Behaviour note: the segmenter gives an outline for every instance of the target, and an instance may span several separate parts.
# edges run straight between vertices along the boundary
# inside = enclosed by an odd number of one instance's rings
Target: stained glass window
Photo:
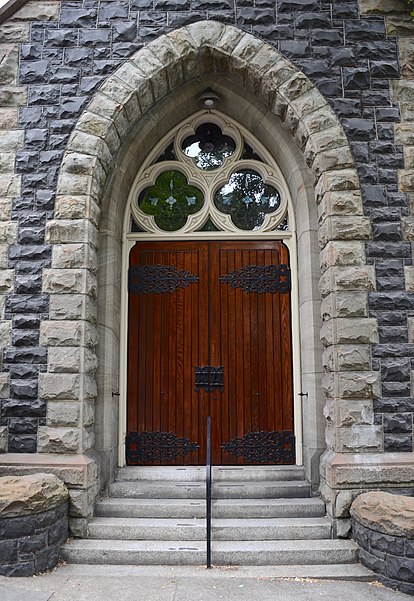
[[[263,179],[260,174],[253,170],[247,169],[243,169],[233,173],[230,178],[227,184],[217,190],[214,196],[214,204],[221,212],[230,214],[233,222],[236,226],[243,230],[253,230],[258,228],[263,224],[266,214],[274,212],[280,206],[280,196],[278,191],[272,186],[264,183]]]
[[[223,134],[221,130],[217,125],[210,123],[204,123],[196,129],[195,134],[186,138],[182,144],[182,149],[185,155],[192,158],[197,167],[203,170],[213,170],[219,167],[223,164],[225,158],[231,156],[235,150],[235,143],[232,138]]]
[[[204,199],[202,191],[198,188],[188,184],[186,177],[181,172],[174,170],[168,170],[161,173],[157,178],[154,185],[143,190],[139,196],[138,203],[141,210],[148,215],[153,215],[157,226],[166,231],[174,231],[182,228],[185,224],[189,215],[198,212],[203,205]]]

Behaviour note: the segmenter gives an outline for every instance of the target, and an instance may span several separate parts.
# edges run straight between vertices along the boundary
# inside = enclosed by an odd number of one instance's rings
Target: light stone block
[[[97,308],[95,299],[85,295],[51,295],[50,300],[50,308],[49,312],[51,320],[71,320],[84,319],[93,323],[96,323],[97,315]]]
[[[356,292],[352,293],[348,292],[332,292],[323,299],[321,305],[321,315],[323,320],[326,321],[334,317],[363,317],[368,315],[368,305],[367,294],[362,292]]]
[[[357,372],[346,371],[342,372],[336,372],[326,373],[322,379],[322,386],[328,398],[359,399],[367,399],[378,398],[380,395],[380,383],[379,374],[375,372]]]
[[[345,371],[349,370],[354,371],[365,371],[371,369],[371,357],[370,346],[366,345],[337,345],[327,347],[323,353],[323,365],[330,371]]]
[[[40,325],[40,344],[43,346],[67,346],[65,347],[78,346],[82,343],[83,323],[78,321],[68,321],[43,321]]]
[[[57,0],[44,1],[40,0],[31,0],[24,5],[19,11],[13,15],[13,19],[17,21],[50,21],[57,20],[59,17],[61,3]]]
[[[90,220],[95,227],[99,227],[101,211],[97,198],[95,199],[89,196],[82,196],[60,195],[56,197],[55,208],[55,218],[58,219],[69,220],[86,219]]]
[[[49,401],[47,408],[47,426],[52,428],[61,427],[72,427],[70,426],[79,427],[80,425],[80,403],[75,401]]]
[[[325,246],[330,240],[368,240],[371,236],[371,221],[367,218],[360,216],[342,216],[332,215],[334,216],[329,216],[321,222],[318,232],[318,236],[321,247]]]
[[[97,287],[96,278],[86,269],[70,269],[45,269],[43,275],[43,292],[51,294],[75,294],[79,293],[88,295],[94,298],[97,296]]]
[[[0,45],[0,85],[16,84],[18,77],[18,57],[19,57],[17,45]]]
[[[81,446],[82,452],[86,452],[91,450],[94,446],[95,442],[95,434],[93,430],[94,429],[87,427],[89,428],[83,428],[82,431]]]
[[[0,107],[14,107],[25,106],[27,102],[27,87],[13,86],[0,86]]]
[[[414,292],[414,267],[412,266],[405,266],[404,268],[405,280],[405,286],[406,290],[410,292]]]
[[[320,253],[320,264],[322,272],[331,266],[358,265],[364,265],[366,260],[365,253],[365,245],[363,241],[330,241]]]
[[[76,373],[81,371],[81,355],[82,351],[80,347],[49,347],[48,352],[48,371],[54,373]]]
[[[321,341],[326,346],[334,344],[374,344],[378,343],[378,329],[377,320],[373,318],[367,318],[363,319],[357,318],[334,318],[323,323],[321,330]]]
[[[347,139],[342,128],[336,124],[333,127],[311,135],[308,141],[304,152],[305,158],[308,164],[312,164],[317,154],[322,153],[345,146],[349,147],[348,144]]]
[[[345,169],[354,166],[354,161],[352,153],[348,145],[344,146],[316,154],[312,163],[307,163],[312,166],[312,167],[317,178],[324,172],[335,170]]]
[[[95,404],[94,400],[90,399],[92,400],[85,400],[83,403],[83,427],[93,426],[95,419]]]
[[[349,517],[349,510],[354,499],[355,495],[353,492],[344,490],[346,491],[341,491],[336,495],[335,504],[335,517],[341,518],[342,517]]]
[[[88,220],[78,219],[80,220],[57,220],[55,219],[48,222],[46,226],[46,234],[45,236],[46,242],[52,243],[86,243],[91,244],[96,249],[98,245],[98,232],[96,227],[91,224]]]
[[[3,199],[8,198],[14,198],[20,196],[21,186],[21,176],[13,174],[0,174],[0,185],[1,195]]]
[[[3,133],[3,131],[14,131],[9,128],[16,128],[18,121],[18,108],[2,108],[0,112],[0,129]],[[1,141],[1,135],[0,138]]]
[[[322,297],[329,295],[332,291],[343,290],[358,291],[362,290],[369,291],[375,290],[376,281],[375,274],[375,267],[371,265],[363,265],[361,266],[336,266],[330,267],[321,275],[319,286]]]
[[[414,191],[414,170],[407,169],[405,170],[401,170],[398,172],[399,190],[405,192],[410,192]]]
[[[47,426],[40,426],[38,430],[38,453],[75,453],[78,451],[79,437],[79,430],[72,428],[54,428]]]
[[[0,174],[14,173],[15,156],[15,152],[0,152]],[[6,201],[0,200],[2,204]],[[0,208],[0,219],[1,217],[1,206]]]
[[[361,453],[366,452],[379,452],[383,450],[383,434],[381,426],[373,426],[355,425],[348,428],[343,428],[339,430],[340,441],[339,443],[341,452]]]
[[[359,0],[359,5],[360,11],[362,15],[378,15],[382,16],[388,14],[398,13],[406,10],[405,5],[401,0]]]
[[[324,172],[318,180],[315,190],[315,195],[316,199],[322,199],[327,192],[344,191],[359,190],[359,180],[358,175],[355,169],[344,169],[342,170]]]
[[[359,190],[352,190],[350,191],[328,192],[318,199],[318,217],[321,223],[330,215],[363,215],[363,208],[361,195]]]
[[[52,250],[52,267],[55,269],[71,269],[86,268],[94,272],[97,271],[97,255],[95,249],[89,245],[83,244],[54,244]]]
[[[9,373],[3,372],[4,373],[0,373],[0,399],[4,399],[8,398],[10,393],[9,389],[10,377]]]
[[[107,171],[113,164],[113,157],[105,141],[98,137],[87,134],[78,130],[72,131],[72,133],[67,145],[67,151],[79,152],[93,155],[94,156],[99,156],[99,160]]]
[[[11,321],[0,321],[0,348],[11,345]]]
[[[339,418],[337,424],[340,427],[348,427],[354,425],[372,425],[374,422],[373,402],[369,400],[364,401],[356,400],[349,400],[347,401],[340,401],[338,404],[338,408]]]
[[[403,237],[405,240],[414,241],[414,217],[409,216],[411,217],[402,217],[401,219],[401,223],[402,227]]]
[[[0,294],[6,294],[11,293],[14,289],[14,269],[4,269],[0,271]]]
[[[394,127],[395,133],[395,143],[401,144],[405,146],[414,145],[414,123],[402,122],[404,123],[396,123]],[[413,84],[413,100],[414,98],[414,81]]]
[[[387,15],[385,22],[386,28],[386,32],[388,36],[408,36],[413,37],[414,33],[414,25],[413,20],[408,10],[407,10],[402,14],[391,14]]]
[[[39,397],[48,400],[78,400],[80,393],[80,378],[79,374],[47,373],[41,373],[39,376]]]
[[[12,244],[17,242],[18,232],[18,222],[0,222],[0,244],[5,243]]]
[[[29,40],[30,34],[30,24],[16,21],[12,20],[13,21],[7,21],[0,25],[0,44],[7,43],[24,42]]]
[[[8,430],[7,426],[0,426],[0,453],[7,453],[8,445]]]

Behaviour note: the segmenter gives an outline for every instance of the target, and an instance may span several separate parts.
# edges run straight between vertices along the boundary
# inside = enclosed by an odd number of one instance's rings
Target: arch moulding
[[[56,452],[56,440],[61,439],[59,452],[84,454],[92,449],[116,448],[116,436],[108,424],[117,419],[111,392],[117,392],[116,364],[119,360],[119,331],[98,345],[97,326],[97,274],[104,261],[114,272],[114,263],[104,239],[110,229],[119,246],[122,230],[110,220],[122,221],[126,198],[120,199],[118,180],[128,176],[126,164],[133,164],[127,150],[132,136],[141,136],[141,146],[146,144],[145,131],[157,131],[156,111],[172,98],[182,90],[205,89],[205,81],[219,82],[227,79],[238,91],[249,90],[261,112],[281,125],[301,158],[300,175],[307,188],[308,213],[314,216],[308,229],[319,243],[318,264],[311,269],[320,278],[318,291],[309,286],[309,301],[312,305],[312,317],[307,318],[305,306],[301,320],[301,348],[314,347],[314,364],[321,364],[311,386],[302,380],[302,389],[310,395],[304,403],[304,430],[318,423],[324,439],[322,407],[326,418],[325,441],[309,442],[305,460],[309,476],[317,483],[320,454],[326,448],[323,477],[325,497],[332,503],[336,494],[327,480],[327,466],[338,454],[382,453],[382,433],[380,427],[374,424],[372,404],[378,388],[378,375],[371,371],[370,344],[377,342],[377,322],[367,316],[367,292],[374,287],[374,268],[365,262],[365,241],[371,234],[369,220],[364,217],[358,178],[348,141],[336,115],[311,81],[279,52],[259,39],[234,27],[210,21],[196,23],[162,36],[134,54],[106,80],[79,119],[66,148],[58,181],[55,216],[47,225],[47,241],[52,244],[52,268],[44,271],[43,291],[50,294],[50,319],[41,324],[41,343],[49,348],[48,371],[40,376],[41,395],[56,402],[71,400],[79,408],[78,419],[71,428],[71,448],[65,448],[66,428],[41,427],[42,453]],[[101,312],[116,312],[120,301],[116,298],[119,282],[111,283],[113,298],[106,296]],[[102,375],[96,378],[96,350],[102,344],[109,354],[112,347],[117,349],[112,357],[98,350]],[[299,280],[311,267],[304,251],[302,259],[299,252]],[[96,408],[98,444],[94,440],[95,403]],[[99,275],[99,291],[109,286]],[[296,217],[300,239],[300,217]],[[320,333],[324,350],[318,346]]]

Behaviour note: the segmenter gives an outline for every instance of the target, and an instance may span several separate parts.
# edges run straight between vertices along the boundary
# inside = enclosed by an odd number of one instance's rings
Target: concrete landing
[[[117,599],[124,601],[217,601],[250,601],[254,599],[265,601],[334,601],[402,601],[411,597],[383,587],[376,582],[374,574],[360,565],[336,566],[320,566],[221,567],[208,570],[200,566],[118,566],[64,565],[45,575],[29,578],[12,578],[0,577],[0,601],[113,601]]]

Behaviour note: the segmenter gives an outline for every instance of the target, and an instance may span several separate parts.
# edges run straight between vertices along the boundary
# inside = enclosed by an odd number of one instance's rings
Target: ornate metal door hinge
[[[242,456],[245,460],[260,463],[272,463],[289,464],[294,463],[295,457],[295,437],[291,431],[260,431],[258,432],[250,432],[241,437],[236,437],[229,441],[221,445],[222,449],[237,457]]]
[[[128,288],[130,292],[143,293],[164,293],[173,292],[178,288],[184,288],[199,280],[199,275],[189,273],[185,270],[178,270],[175,266],[167,265],[160,265],[136,265],[130,267],[128,275]]]
[[[278,265],[245,265],[242,269],[233,271],[220,277],[220,281],[229,285],[233,288],[240,288],[244,291],[250,293],[256,292],[259,293],[273,293],[277,292],[282,293],[286,293],[290,291],[291,287],[291,278],[290,269],[287,265],[282,264]]]
[[[220,366],[216,367],[212,366],[195,366],[195,389],[198,393],[202,388],[207,392],[211,392],[215,390],[222,392],[224,388],[224,367]]]
[[[145,463],[168,462],[173,461],[179,457],[185,457],[185,455],[199,449],[198,444],[184,437],[179,437],[175,434],[171,432],[129,432],[126,437],[126,457],[129,464]]]

